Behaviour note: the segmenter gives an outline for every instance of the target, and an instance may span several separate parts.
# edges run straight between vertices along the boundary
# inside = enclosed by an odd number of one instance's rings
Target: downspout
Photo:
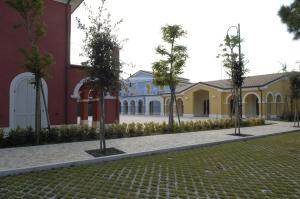
[[[261,105],[260,109],[261,107],[261,115],[260,113],[261,116],[261,120],[263,116],[263,106],[262,99],[263,95],[262,94],[262,89],[261,91],[260,87],[256,88],[260,91],[260,95],[261,101],[260,103]]]
[[[64,123],[67,124],[68,122],[68,85],[68,68],[70,65],[70,25],[70,4],[71,0],[68,0],[66,8],[66,56],[65,73],[65,78],[64,91],[65,89],[64,96],[64,102],[65,100],[64,107]]]

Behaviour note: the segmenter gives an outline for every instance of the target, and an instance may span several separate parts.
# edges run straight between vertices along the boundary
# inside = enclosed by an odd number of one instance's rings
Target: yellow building
[[[275,119],[280,118],[283,114],[288,112],[291,110],[289,81],[288,77],[288,73],[279,73],[275,74],[270,74],[246,77],[242,89],[242,107],[243,117],[262,117],[268,119]],[[204,117],[219,118],[228,117],[231,115],[233,106],[232,94],[232,88],[230,80],[218,80],[216,81],[200,82],[192,84],[188,84],[181,86],[176,89],[179,113],[184,116],[197,117]],[[168,112],[168,107],[170,96],[168,92],[163,95],[164,103],[164,110],[165,116]]]

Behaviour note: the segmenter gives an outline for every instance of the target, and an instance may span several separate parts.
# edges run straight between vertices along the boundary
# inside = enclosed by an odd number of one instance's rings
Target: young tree
[[[299,18],[300,12],[300,1],[298,0],[294,0],[294,2],[289,6],[282,6],[279,11],[278,14],[281,19],[282,23],[284,23],[287,25],[288,31],[289,32],[293,34],[294,34],[294,40],[298,40],[300,37],[300,16]]]
[[[45,35],[46,31],[46,25],[42,22],[41,17],[43,15],[44,5],[44,0],[6,0],[7,5],[14,9],[22,18],[22,22],[16,25],[15,24],[15,28],[23,27],[26,32],[26,38],[29,44],[29,48],[24,48],[20,49],[24,59],[23,65],[26,70],[32,73],[35,77],[34,82],[36,94],[35,109],[35,124],[36,144],[39,144],[40,139],[41,121],[41,103],[40,99],[41,97],[42,83],[41,79],[47,77],[47,72],[48,66],[55,62],[51,54],[46,52],[41,52],[39,48],[39,40]],[[45,106],[47,114],[49,112]],[[49,121],[49,118],[46,119]],[[45,104],[45,98],[44,101]]]
[[[299,113],[298,106],[300,95],[300,72],[291,72],[289,78],[290,83],[291,97],[292,102],[294,105],[294,126],[300,127],[299,126]]]
[[[88,19],[89,17],[90,22],[88,26],[84,25],[78,17],[77,19],[80,30],[81,28],[85,33],[84,45],[83,50],[88,59],[87,61],[81,64],[86,67],[87,74],[90,78],[87,82],[92,88],[99,91],[99,96],[100,126],[99,130],[100,140],[100,150],[102,153],[106,153],[105,130],[105,125],[104,121],[105,113],[105,107],[104,98],[106,94],[110,92],[117,91],[119,78],[120,69],[120,65],[118,57],[116,53],[118,52],[120,44],[114,32],[117,26],[121,21],[113,25],[111,23],[110,14],[108,13],[106,17],[101,16],[107,11],[104,8],[105,1],[102,2],[98,9],[98,13],[94,15],[91,9],[84,4],[89,14]]]
[[[178,78],[183,72],[183,68],[185,65],[186,60],[188,56],[187,53],[187,49],[185,46],[177,44],[176,40],[186,35],[186,33],[180,25],[167,25],[161,28],[162,34],[162,38],[169,46],[169,51],[165,46],[159,45],[156,49],[156,53],[164,57],[158,61],[153,63],[152,68],[154,77],[153,81],[155,85],[162,86],[169,86],[170,90],[171,96],[169,107],[169,119],[168,121],[169,131],[173,130],[174,121],[173,116],[173,110],[174,100],[175,100],[177,111],[178,117],[179,119],[178,109],[176,101],[176,87],[179,81]]]
[[[249,70],[245,68],[245,63],[247,62],[244,58],[244,54],[243,54],[239,52],[235,52],[234,49],[244,41],[240,39],[239,35],[227,35],[224,39],[224,43],[220,45],[221,51],[217,56],[217,58],[221,58],[227,74],[228,74],[231,80],[232,86],[232,92],[234,108],[233,110],[235,115],[235,134],[237,134],[237,128],[238,130],[238,134],[240,134],[240,123],[242,115],[241,92],[242,85],[244,80],[244,75]],[[239,57],[239,53],[240,55],[242,57]]]

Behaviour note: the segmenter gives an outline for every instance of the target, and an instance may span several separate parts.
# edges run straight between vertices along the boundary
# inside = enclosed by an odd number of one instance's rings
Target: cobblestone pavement
[[[286,198],[295,199],[300,198],[300,131],[292,133],[241,142],[228,143],[210,147],[206,147],[137,158],[107,162],[96,164],[55,169],[39,172],[33,172],[20,175],[9,176],[0,178],[0,198],[7,199],[14,198],[19,199],[90,199],[113,198],[125,199],[132,198],[164,199],[172,198],[176,199],[185,198],[189,199],[196,198],[245,198],[254,199]],[[259,128],[243,129],[244,132],[250,133],[257,130],[269,132],[273,128],[282,128],[286,125]],[[224,134],[221,132],[212,132],[218,134]]]
[[[43,145],[37,146],[23,147],[0,149],[0,171],[9,169],[20,168],[50,164],[73,161],[92,159],[94,158],[84,151],[99,148],[98,141],[86,141],[84,142],[78,142],[58,144]],[[229,135],[228,134],[233,133],[233,129],[225,129],[221,130],[216,130],[193,132],[188,133],[168,134],[149,136],[115,139],[107,140],[107,147],[113,147],[121,150],[127,153],[136,153],[170,148],[209,143],[229,140],[244,139],[240,137]],[[267,135],[296,130],[296,128],[292,127],[293,123],[281,122],[276,123],[276,124],[252,127],[248,127],[242,128],[242,134],[249,134],[255,136]]]

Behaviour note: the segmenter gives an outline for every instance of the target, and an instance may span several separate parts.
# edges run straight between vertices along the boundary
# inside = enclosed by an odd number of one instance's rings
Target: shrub
[[[119,138],[126,137],[127,131],[127,127],[128,127],[127,123],[122,123],[120,126],[118,134],[119,136]]]
[[[54,143],[60,142],[60,132],[59,128],[58,128],[54,127],[56,128],[52,128],[51,127],[50,132],[46,132],[47,137],[45,142]]]
[[[55,143],[75,141],[84,140],[94,140],[99,138],[99,134],[97,133],[95,128],[88,127],[87,125],[81,126],[69,126],[63,125],[63,126],[52,128],[49,133],[45,128],[41,132],[41,144],[50,143]],[[124,123],[120,124],[115,123],[110,125],[106,127],[106,138],[117,138],[138,136],[145,135],[152,135],[165,133],[169,133],[168,126],[166,122],[160,123],[149,122],[147,123],[132,123],[128,124]],[[181,125],[175,122],[173,131],[170,133],[176,133],[196,131],[215,129],[226,128],[234,127],[234,119],[227,118],[225,119],[205,120],[189,121],[181,122]],[[34,130],[30,127],[24,129],[18,128],[10,130],[8,136],[4,138],[4,134],[3,129],[0,129],[0,147],[31,145],[35,144]],[[248,126],[261,125],[265,124],[265,120],[260,118],[248,118],[241,121],[241,126]]]
[[[182,122],[181,125],[183,126],[184,130],[184,131],[189,132],[194,130],[194,122],[192,121],[185,121],[187,122]]]
[[[9,134],[3,141],[3,145],[6,146],[12,146],[16,145],[20,146],[27,145],[33,145],[35,140],[34,137],[34,133],[32,128],[30,127],[26,127],[28,128],[23,129],[19,127],[15,128],[17,129],[12,129],[9,133]]]
[[[159,130],[160,128],[160,133],[164,133],[162,134],[167,133],[168,133],[168,126],[166,122],[165,121],[160,125]]]
[[[136,136],[140,136],[143,135],[144,131],[143,132],[144,128],[144,125],[141,123],[136,123],[135,130],[136,131],[135,134]]]
[[[127,132],[128,136],[131,137],[135,136],[135,134],[136,128],[135,130],[136,126],[134,122],[129,124],[128,123]]]
[[[144,135],[149,135],[154,134],[154,129],[153,122],[148,122],[150,123],[144,123]]]

